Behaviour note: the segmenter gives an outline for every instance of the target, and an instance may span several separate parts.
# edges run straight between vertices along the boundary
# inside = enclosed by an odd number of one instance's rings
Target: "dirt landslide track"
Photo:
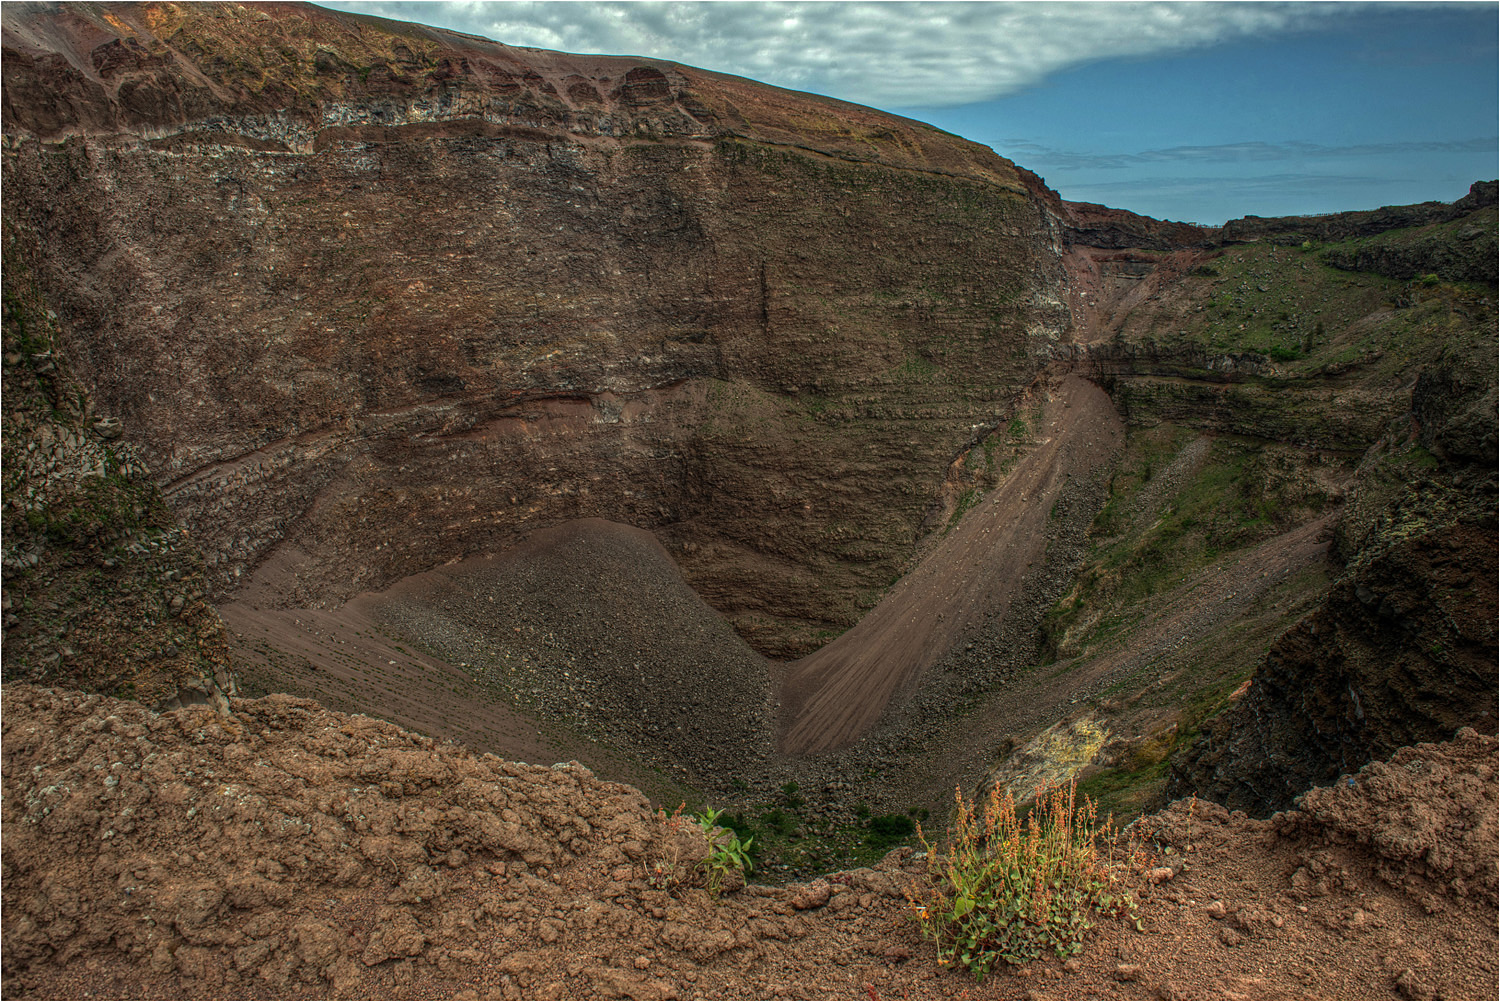
[[[1142,822],[1119,850],[1122,879],[1138,897],[1141,927],[1107,918],[1091,933],[1081,957],[1004,970],[983,982],[936,966],[902,894],[925,865],[901,849],[876,866],[787,887],[731,886],[715,901],[695,864],[707,850],[701,835],[671,829],[633,788],[600,781],[581,766],[523,766],[287,696],[234,700],[228,718],[198,706],[157,714],[136,703],[14,684],[3,689],[3,995],[8,998],[1084,998],[1321,997],[1494,998],[1496,986],[1496,740],[1467,730],[1448,744],[1415,746],[1305,799],[1304,808],[1259,822],[1206,803],[1182,802]]]
[[[1092,468],[1109,460],[1122,441],[1123,429],[1108,395],[1091,383],[1071,374],[1063,380],[1043,406],[1039,445],[905,577],[855,627],[786,671],[782,703],[786,722],[781,749],[796,755],[835,749],[855,739],[877,719],[893,697],[951,649],[963,635],[989,616],[1004,616],[1026,568],[1041,559],[1047,543],[1046,525],[1053,504],[1070,478],[1086,476]]]

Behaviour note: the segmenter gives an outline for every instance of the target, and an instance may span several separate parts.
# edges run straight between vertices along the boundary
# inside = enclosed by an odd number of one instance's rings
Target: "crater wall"
[[[152,470],[169,504],[204,549],[214,598],[241,595],[253,578],[259,602],[331,604],[456,557],[501,551],[527,529],[595,515],[652,529],[671,546],[689,581],[763,652],[792,656],[854,622],[896,576],[940,511],[947,466],[1004,418],[1068,326],[1053,217],[1018,169],[982,147],[893,116],[662,63],[564,56],[292,5],[177,7],[147,3],[6,18],[7,215],[48,251],[39,275],[76,369]]]

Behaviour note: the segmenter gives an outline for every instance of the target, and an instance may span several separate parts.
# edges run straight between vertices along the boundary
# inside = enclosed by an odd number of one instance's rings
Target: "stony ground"
[[[426,734],[528,762],[584,761],[605,776],[639,787],[660,803],[698,797],[680,784],[709,788],[763,773],[769,790],[772,771],[762,766],[770,747],[764,662],[689,588],[662,545],[646,531],[599,520],[584,520],[534,532],[525,543],[498,556],[452,563],[331,610],[261,608],[257,592],[223,608],[237,665],[252,694],[285,691],[346,712],[365,712]]]
[[[983,981],[936,967],[902,893],[924,865],[904,849],[874,867],[780,888],[730,884],[714,899],[697,864],[709,847],[692,826],[658,815],[635,789],[601,781],[579,766],[523,766],[287,696],[235,700],[228,718],[198,706],[157,714],[133,702],[14,684],[4,688],[4,996],[9,997],[693,998],[1494,997],[1496,989],[1496,740],[1465,730],[1450,744],[1411,747],[1305,799],[1303,809],[1258,822],[1202,802],[1182,802],[1137,824],[1118,848],[1121,881],[1138,896],[1140,925],[1106,919],[1091,933],[1081,957],[1005,970]]]

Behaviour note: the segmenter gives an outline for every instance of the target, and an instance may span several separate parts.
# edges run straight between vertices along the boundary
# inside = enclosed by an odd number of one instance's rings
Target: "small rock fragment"
[[[808,910],[821,907],[828,903],[832,893],[831,886],[825,881],[819,880],[814,882],[793,896],[790,903],[793,908],[799,910]]]
[[[1396,987],[1404,998],[1415,1000],[1429,1000],[1437,997],[1434,988],[1408,967],[1396,979]]]

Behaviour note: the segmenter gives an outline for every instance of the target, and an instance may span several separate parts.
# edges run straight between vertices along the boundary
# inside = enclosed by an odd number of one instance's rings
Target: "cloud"
[[[324,6],[446,27],[512,44],[576,52],[647,55],[881,107],[941,107],[987,100],[1034,85],[1059,70],[1098,60],[1176,52],[1240,38],[1301,31],[1357,15],[1354,3],[996,3],[556,2],[330,2]]]
[[[1184,163],[1243,163],[1373,156],[1387,157],[1405,154],[1492,153],[1500,143],[1500,137],[1493,136],[1451,141],[1415,141],[1337,146],[1326,146],[1304,142],[1248,142],[1201,146],[1181,146],[1130,153],[1084,153],[1057,149],[1020,140],[1003,143],[1001,153],[1039,168],[1073,170],[1135,168],[1145,164]]]

